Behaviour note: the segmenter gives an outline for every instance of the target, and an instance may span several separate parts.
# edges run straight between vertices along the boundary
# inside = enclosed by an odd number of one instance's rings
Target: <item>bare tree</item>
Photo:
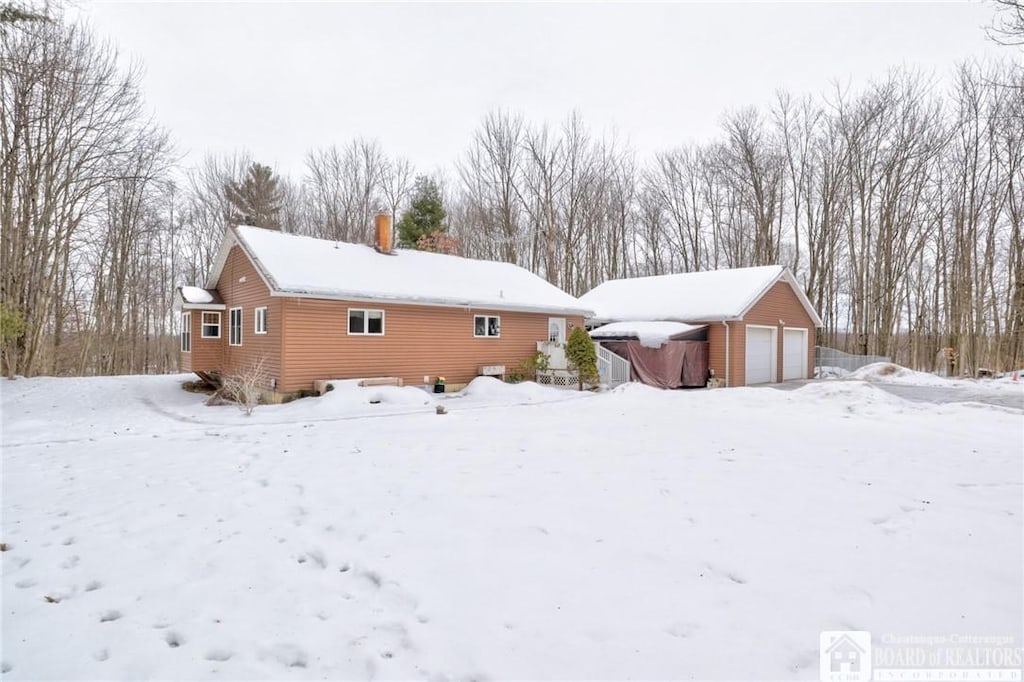
[[[51,22],[24,22],[17,31],[0,31],[0,133],[3,143],[0,198],[0,252],[3,276],[0,280],[0,304],[19,313],[24,321],[23,332],[3,345],[4,362],[14,371],[32,375],[43,363],[43,356],[52,351],[52,329],[59,320],[72,278],[72,250],[76,233],[101,202],[103,187],[112,180],[111,168],[132,155],[132,141],[141,118],[137,70],[121,71],[115,49],[98,41],[83,27],[64,23],[58,16]]]
[[[311,151],[307,154],[304,184],[310,208],[310,231],[314,236],[345,241],[369,241],[373,215],[386,204],[383,182],[388,169],[388,162],[379,142],[357,139],[341,149],[334,146]],[[396,192],[396,199],[405,192]]]
[[[996,42],[1005,45],[1024,45],[1024,2],[1020,0],[991,0],[997,10],[997,14],[993,23],[987,30],[989,37]]]
[[[264,360],[262,358],[253,361],[233,374],[223,377],[220,395],[236,403],[246,416],[250,416],[261,401],[264,393],[269,389],[269,382]]]

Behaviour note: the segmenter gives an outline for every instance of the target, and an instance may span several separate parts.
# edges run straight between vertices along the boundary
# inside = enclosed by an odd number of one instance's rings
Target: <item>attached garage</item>
[[[808,330],[803,328],[785,328],[783,334],[783,381],[795,380],[808,378],[808,352],[809,348],[808,335]]]
[[[774,265],[632,278],[606,281],[580,298],[581,304],[594,311],[594,316],[585,321],[590,330],[612,323],[680,323],[705,327],[707,335],[707,372],[709,385],[739,386],[770,383],[807,378],[811,375],[816,329],[822,321],[791,271],[782,266]]]
[[[772,327],[746,325],[745,384],[749,385],[774,382],[776,374],[774,365],[774,361],[777,354],[775,343],[775,331]]]

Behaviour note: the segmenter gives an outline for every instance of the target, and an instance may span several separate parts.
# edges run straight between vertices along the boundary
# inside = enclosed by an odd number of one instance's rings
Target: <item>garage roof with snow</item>
[[[274,295],[365,301],[375,301],[566,314],[589,316],[592,312],[574,297],[527,270],[516,265],[414,250],[396,249],[387,255],[370,246],[289,234],[251,226],[231,228],[207,285],[215,286],[230,248],[237,244],[246,252]]]
[[[594,288],[579,299],[582,305],[594,311],[592,320],[599,323],[617,321],[654,321],[705,322],[740,319],[776,282],[785,281],[790,285],[816,326],[821,326],[821,320],[791,272],[782,265],[765,266],[610,280]]]

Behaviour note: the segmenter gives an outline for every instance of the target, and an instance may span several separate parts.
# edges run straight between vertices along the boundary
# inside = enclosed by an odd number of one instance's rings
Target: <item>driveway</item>
[[[921,402],[940,403],[965,402],[977,402],[1024,410],[1024,391],[1016,391],[986,387],[982,384],[977,386],[950,387],[938,386],[921,386],[875,382],[872,385],[905,399]]]
[[[908,400],[938,404],[953,403],[976,402],[1024,410],[1024,389],[1013,390],[1005,385],[987,385],[983,383],[968,383],[964,385],[938,386],[926,386],[877,382],[869,382],[875,387]],[[793,390],[820,380],[801,380],[769,385],[779,390]],[[843,379],[826,379],[825,381],[843,381]]]

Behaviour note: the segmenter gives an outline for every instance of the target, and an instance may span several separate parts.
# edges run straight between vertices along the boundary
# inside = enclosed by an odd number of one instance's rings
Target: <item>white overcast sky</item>
[[[115,3],[86,1],[78,6],[96,31],[145,66],[144,93],[157,121],[170,129],[186,163],[199,161],[205,153],[244,150],[283,173],[300,174],[307,149],[362,137],[377,138],[389,154],[408,157],[422,173],[449,166],[466,149],[481,118],[490,110],[509,107],[532,121],[558,123],[576,109],[597,134],[615,131],[643,156],[686,142],[712,138],[724,110],[750,105],[767,105],[781,87],[797,94],[826,92],[836,81],[856,87],[898,65],[912,67],[943,80],[959,60],[997,56],[1020,58],[1021,52],[989,43],[982,29],[994,16],[989,3],[750,3],[724,4],[366,3]]]

